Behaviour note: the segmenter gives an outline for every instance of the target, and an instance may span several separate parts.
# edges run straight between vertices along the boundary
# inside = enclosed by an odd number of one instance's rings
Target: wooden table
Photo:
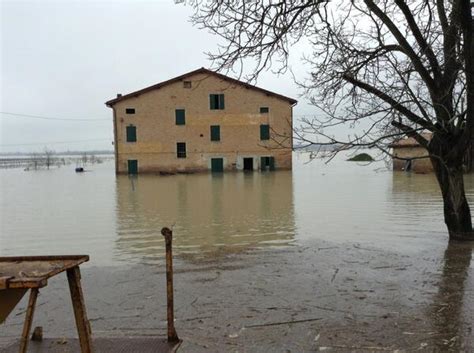
[[[29,289],[30,293],[20,344],[19,353],[26,353],[28,344],[29,335],[31,328],[35,306],[39,290],[47,285],[48,279],[62,272],[66,271],[68,280],[79,340],[80,347],[82,353],[92,353],[93,349],[92,345],[90,324],[87,318],[86,311],[81,284],[81,278],[79,265],[89,260],[89,256],[85,255],[75,255],[71,256],[42,256],[20,257],[0,257],[0,325],[4,321]]]

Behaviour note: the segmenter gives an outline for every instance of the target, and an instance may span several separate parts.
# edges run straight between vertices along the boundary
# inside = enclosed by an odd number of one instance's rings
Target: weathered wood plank
[[[80,270],[78,266],[77,266],[67,270],[67,275],[73,307],[80,345],[82,353],[93,353],[92,338],[90,324],[87,317],[86,310],[80,279],[81,279]]]

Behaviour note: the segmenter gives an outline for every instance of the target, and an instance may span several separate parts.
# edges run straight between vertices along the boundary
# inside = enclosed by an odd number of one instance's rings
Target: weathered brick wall
[[[428,153],[425,148],[421,147],[405,147],[401,148],[394,148],[393,152],[394,156],[402,158],[410,158],[428,156]],[[433,172],[433,168],[431,162],[429,158],[425,158],[421,159],[416,159],[412,160],[412,171],[418,173],[426,173]],[[407,161],[393,158],[393,170],[404,170],[406,165],[406,162]]]
[[[211,75],[197,74],[185,80],[192,82],[192,88],[184,88],[182,82],[176,82],[166,86],[114,104],[116,124],[116,147],[118,152],[117,173],[127,173],[127,159],[138,159],[139,172],[178,171],[201,171],[210,170],[210,157],[223,157],[226,171],[239,168],[238,157],[274,156],[276,169],[291,169],[292,127],[291,129],[292,108],[289,102],[239,85],[235,85]],[[225,94],[225,110],[209,110],[209,94]],[[126,142],[126,126],[131,124],[137,127],[137,142]],[[270,124],[272,140],[260,141],[260,124]],[[186,125],[175,125],[175,109],[186,109]],[[176,158],[176,142],[186,142],[187,158]],[[210,141],[210,125],[220,125],[220,142]],[[125,108],[135,108],[136,114],[125,114]],[[260,113],[260,107],[269,107],[269,113]],[[260,167],[254,163],[254,169]]]

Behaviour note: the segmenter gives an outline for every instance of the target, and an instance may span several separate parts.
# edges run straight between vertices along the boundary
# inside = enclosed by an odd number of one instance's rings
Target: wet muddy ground
[[[309,244],[261,250],[225,251],[182,256],[175,260],[175,291],[176,327],[183,344],[178,352],[419,352],[474,352],[474,279],[471,261],[473,246],[468,244],[446,244],[446,249],[419,251],[403,254],[355,243],[337,244],[320,242]],[[162,265],[137,265],[126,267],[85,267],[82,272],[85,296],[94,335],[105,337],[166,334],[166,314],[164,269]],[[41,291],[33,326],[43,326],[45,337],[75,336],[74,325],[65,275],[51,280],[49,285]],[[24,299],[0,329],[0,341],[3,345],[19,336],[26,303]]]

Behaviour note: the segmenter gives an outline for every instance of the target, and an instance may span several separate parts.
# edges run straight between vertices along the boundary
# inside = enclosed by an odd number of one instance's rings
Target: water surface
[[[365,165],[346,161],[342,156],[328,164],[319,160],[309,163],[307,154],[294,154],[294,171],[242,173],[181,175],[169,176],[141,175],[137,177],[115,176],[113,162],[92,166],[90,172],[76,174],[72,166],[49,170],[25,171],[18,169],[0,170],[1,186],[0,255],[73,254],[83,253],[90,254],[94,265],[153,262],[163,254],[163,240],[159,231],[164,226],[173,227],[175,238],[175,252],[178,257],[189,258],[199,255],[210,257],[261,248],[301,245],[308,246],[321,246],[320,241],[345,242],[403,252],[417,252],[427,248],[444,248],[447,237],[442,215],[441,196],[434,176],[391,172],[382,164]],[[474,178],[470,175],[465,179],[469,201],[474,202]]]

